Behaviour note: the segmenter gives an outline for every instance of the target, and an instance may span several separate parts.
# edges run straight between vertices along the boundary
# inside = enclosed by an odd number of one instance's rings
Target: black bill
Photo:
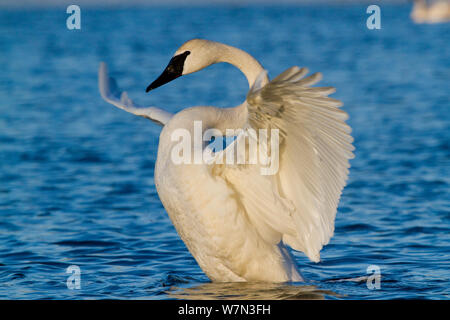
[[[161,75],[153,82],[146,88],[146,93],[165,84],[181,76],[183,72],[184,64],[186,58],[190,53],[190,51],[185,51],[184,53],[177,55],[172,58],[167,66]]]

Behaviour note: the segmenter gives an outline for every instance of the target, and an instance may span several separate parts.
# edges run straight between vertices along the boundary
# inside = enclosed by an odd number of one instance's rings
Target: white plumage
[[[305,253],[312,261],[319,262],[321,248],[328,242],[333,234],[337,205],[348,175],[349,159],[354,156],[350,128],[345,122],[347,114],[339,108],[342,103],[327,96],[335,91],[330,87],[310,87],[322,78],[318,73],[305,77],[308,72],[306,68],[292,67],[271,81],[258,61],[242,50],[212,41],[194,39],[186,43],[178,49],[174,56],[183,56],[182,75],[198,71],[214,63],[227,62],[236,66],[246,75],[250,88],[246,101],[235,108],[195,107],[186,109],[174,115],[157,108],[138,109],[126,95],[120,100],[118,92],[111,91],[105,65],[101,65],[99,73],[100,90],[104,99],[122,109],[154,120],[164,125],[161,133],[155,172],[155,183],[161,200],[178,233],[205,273],[214,281],[265,281],[278,282],[302,280],[294,260],[285,245]],[[261,164],[175,164],[171,158],[171,151],[177,142],[171,139],[172,133],[181,128],[194,134],[194,121],[202,121],[203,128],[215,128],[223,132],[227,129],[278,129],[280,133],[280,156],[279,169],[275,175],[261,175]],[[245,135],[238,135],[237,139],[223,151],[217,151],[216,156],[234,147]],[[192,155],[199,148],[206,148],[193,144]]]

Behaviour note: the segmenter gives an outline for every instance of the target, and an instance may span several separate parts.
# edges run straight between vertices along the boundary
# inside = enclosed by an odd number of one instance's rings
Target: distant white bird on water
[[[319,72],[306,77],[307,68],[291,67],[271,81],[258,61],[242,50],[223,44],[206,40],[194,39],[185,43],[177,50],[164,71],[146,90],[152,90],[178,77],[198,71],[214,63],[227,62],[239,68],[247,78],[250,89],[246,100],[241,105],[230,108],[207,107],[203,106],[187,108],[173,115],[158,108],[138,108],[128,97],[126,93],[119,93],[113,79],[109,78],[104,62],[99,67],[99,86],[102,97],[108,102],[131,113],[148,118],[162,125],[155,171],[155,184],[160,198],[179,235],[206,275],[213,281],[227,282],[250,281],[282,282],[303,280],[287,247],[303,252],[314,262],[320,261],[320,249],[329,242],[334,230],[334,223],[338,202],[348,175],[349,159],[353,157],[351,130],[345,121],[349,116],[337,107],[342,105],[339,101],[326,96],[336,91],[331,87],[310,87],[321,79]],[[179,142],[171,140],[171,133],[180,128],[194,132],[194,121],[202,121],[203,129],[215,128],[219,130],[245,128],[264,129],[280,129],[280,166],[276,175],[260,175],[259,165],[198,164],[175,164],[171,159],[171,148]]]
[[[450,0],[439,0],[427,3],[427,0],[414,0],[413,8],[411,13],[411,17],[415,23],[439,23],[450,22]]]

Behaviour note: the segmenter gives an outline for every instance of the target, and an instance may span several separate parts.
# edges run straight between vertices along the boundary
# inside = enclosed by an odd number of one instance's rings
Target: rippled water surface
[[[449,25],[414,25],[408,18],[410,8],[406,6],[382,6],[382,30],[366,29],[366,6],[325,7],[223,7],[214,8],[146,8],[115,10],[82,9],[82,30],[67,31],[65,10],[0,11],[0,298],[28,299],[169,298],[374,299],[409,298],[448,299],[450,283],[449,199],[450,123],[449,100],[450,66]],[[123,112],[102,101],[97,90],[97,69],[100,61],[106,61],[112,73],[135,100],[144,105],[157,105],[174,112],[193,105],[234,106],[245,98],[248,84],[239,71],[228,65],[215,65],[202,72],[182,78],[147,95],[143,91],[160,73],[177,47],[186,40],[196,37],[207,38],[240,47],[258,58],[272,77],[293,65],[306,66],[325,75],[322,84],[338,87],[334,97],[342,100],[350,118],[356,149],[348,185],[344,191],[337,216],[335,234],[329,245],[322,250],[320,263],[311,263],[300,252],[295,255],[307,284],[211,284],[177,235],[158,198],[153,177],[160,128],[147,120]],[[81,290],[68,290],[66,267],[77,264],[81,269]],[[368,265],[378,265],[381,271],[381,290],[369,290],[366,283]]]

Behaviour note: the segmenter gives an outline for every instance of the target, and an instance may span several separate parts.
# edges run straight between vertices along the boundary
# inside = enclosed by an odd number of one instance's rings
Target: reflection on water
[[[167,293],[169,297],[178,299],[197,300],[219,299],[228,300],[242,299],[249,300],[321,300],[327,298],[324,296],[332,296],[339,297],[339,295],[329,290],[323,290],[311,285],[291,283],[255,283],[240,282],[236,283],[204,283],[196,286],[186,287],[171,287]]]

